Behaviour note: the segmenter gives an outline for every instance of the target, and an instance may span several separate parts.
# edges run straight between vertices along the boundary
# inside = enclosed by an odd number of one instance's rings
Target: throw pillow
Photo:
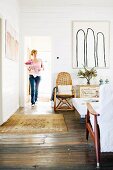
[[[63,95],[72,95],[72,85],[58,85],[58,94]]]

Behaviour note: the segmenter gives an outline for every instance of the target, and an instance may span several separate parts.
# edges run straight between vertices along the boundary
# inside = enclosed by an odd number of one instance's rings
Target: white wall
[[[113,50],[112,46],[113,42],[113,7],[109,7],[109,4],[107,7],[95,6],[93,7],[86,5],[80,7],[80,5],[74,5],[66,6],[65,4],[60,6],[53,6],[55,5],[49,6],[35,6],[37,5],[32,6],[31,4],[27,7],[28,6],[24,6],[22,7],[21,18],[22,32],[23,36],[36,36],[34,35],[41,36],[51,36],[52,38],[52,80],[54,80],[57,73],[61,71],[66,71],[70,72],[75,80],[75,81],[79,81],[76,78],[77,71],[76,69],[72,69],[72,21],[110,21],[110,68],[108,69],[98,69],[98,80],[100,77],[104,78],[108,77],[113,83],[113,78],[111,73],[113,72]],[[57,55],[59,58],[59,60],[57,60]]]
[[[2,46],[0,45],[0,124],[2,119],[2,113],[1,115],[2,111],[2,82],[1,84],[2,76]],[[2,36],[2,21],[0,18],[0,36],[1,38]],[[2,39],[0,38],[0,44],[2,43]]]
[[[0,82],[1,84],[1,97],[2,103],[0,100],[2,110],[0,110],[0,124],[1,124],[7,120],[19,107],[19,60],[15,62],[15,61],[10,60],[5,57],[5,20],[9,20],[8,21],[15,30],[19,33],[19,10],[18,1],[16,0],[10,0],[10,3],[9,0],[1,0],[0,3],[0,16],[2,19],[2,55],[0,56],[1,58],[1,63],[0,63],[2,67],[0,79],[1,78]]]

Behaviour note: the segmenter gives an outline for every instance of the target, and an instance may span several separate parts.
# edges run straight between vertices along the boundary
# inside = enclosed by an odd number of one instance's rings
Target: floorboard
[[[11,170],[13,169],[18,170],[22,169],[23,170],[30,170],[34,169],[41,170],[96,170],[96,160],[94,146],[90,138],[88,144],[85,138],[85,121],[83,120],[81,121],[78,113],[74,111],[62,112],[61,111],[56,113],[54,113],[52,109],[48,108],[51,114],[58,114],[62,113],[64,116],[65,120],[68,130],[69,131],[64,133],[48,134],[24,135],[0,135],[0,169],[3,170]],[[101,165],[100,170],[113,170],[113,153],[103,153],[105,154],[101,154]],[[28,106],[25,108],[17,110],[19,111],[17,112],[22,114],[26,113],[26,109],[31,115],[32,113],[32,109]],[[33,110],[33,114],[35,113],[39,114],[38,111],[38,107]],[[41,114],[41,107],[40,109],[39,108]],[[47,113],[48,115],[48,111],[47,109]],[[43,106],[44,108],[44,105],[40,105]]]

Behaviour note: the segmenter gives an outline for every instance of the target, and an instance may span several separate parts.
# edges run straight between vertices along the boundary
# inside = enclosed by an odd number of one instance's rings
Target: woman
[[[29,73],[29,78],[31,90],[31,101],[32,107],[34,106],[37,101],[38,97],[38,89],[41,78],[41,70],[44,70],[44,67],[41,59],[38,58],[37,60],[37,50],[32,50],[31,53],[31,55],[33,59],[30,60],[25,63],[27,66]]]

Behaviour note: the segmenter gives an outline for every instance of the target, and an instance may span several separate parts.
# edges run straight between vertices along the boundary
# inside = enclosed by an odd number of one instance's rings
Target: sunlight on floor
[[[51,106],[51,101],[47,102],[42,102],[40,101],[36,103],[34,107],[32,107],[30,102],[26,103],[25,107],[21,113],[28,114],[52,114],[53,112],[53,108]]]

